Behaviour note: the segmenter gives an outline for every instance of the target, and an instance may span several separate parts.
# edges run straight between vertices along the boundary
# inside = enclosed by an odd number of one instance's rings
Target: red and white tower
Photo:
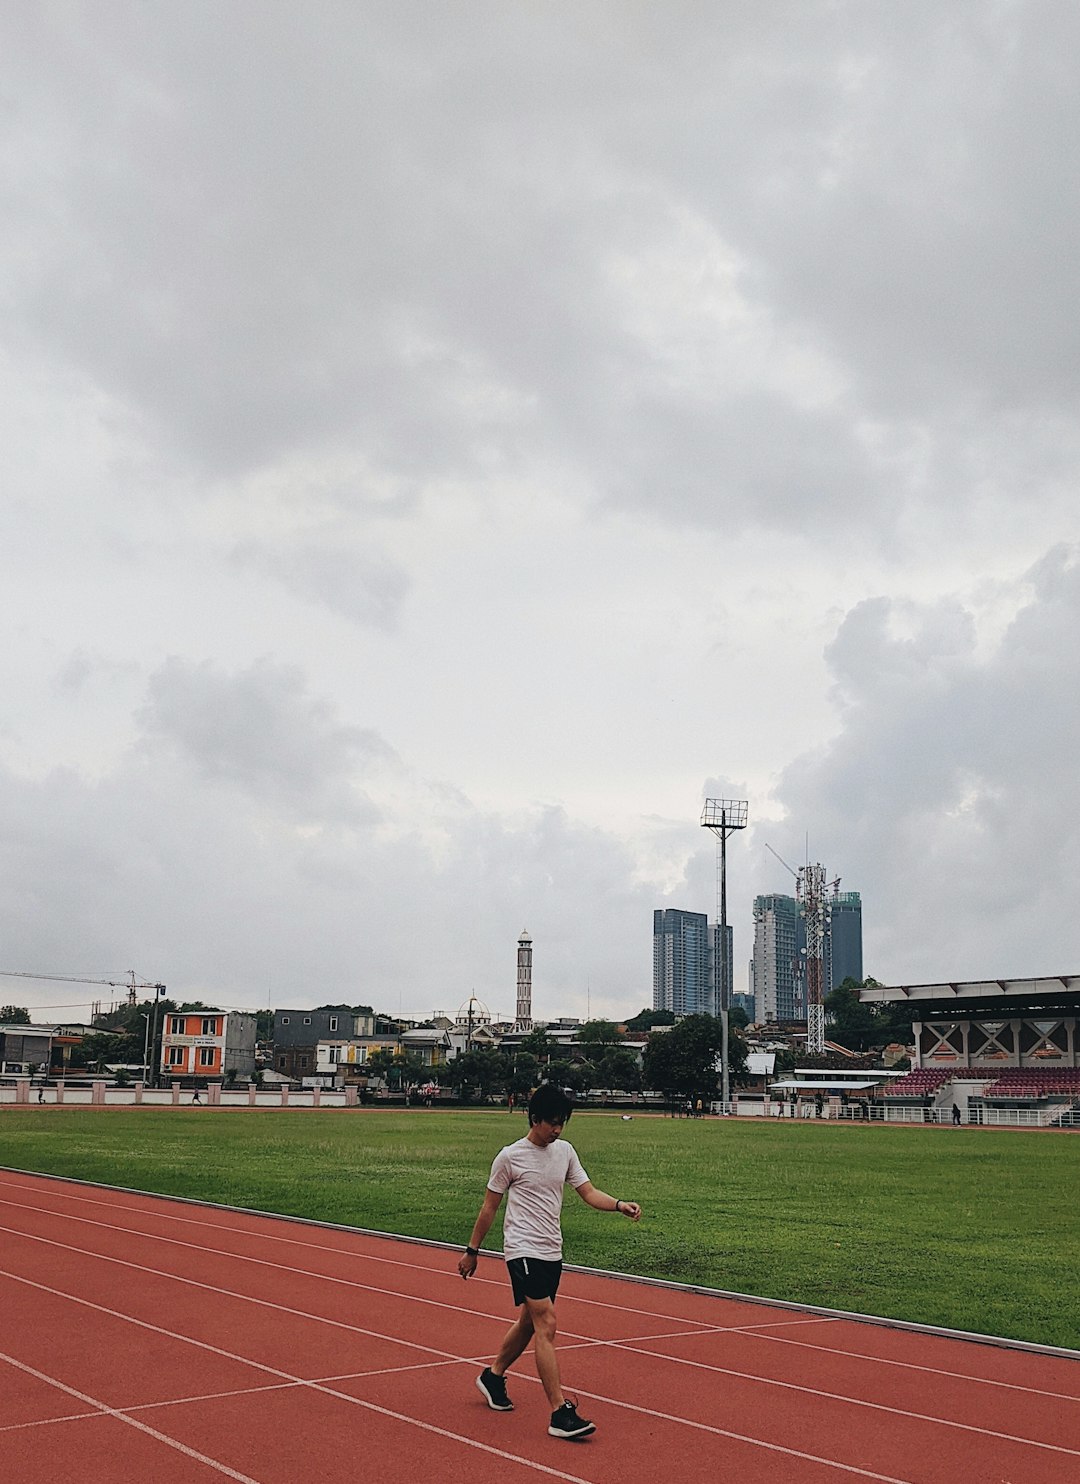
[[[807,865],[797,872],[797,898],[803,908],[806,943],[806,987],[807,1051],[811,1054],[823,1054],[825,1050],[825,1019],[823,969],[823,947],[827,923],[826,888],[826,870],[821,864]]]
[[[527,931],[523,930],[517,944],[517,983],[516,1016],[514,1030],[520,1032],[529,1032],[532,1028],[531,994],[532,990],[532,940]]]

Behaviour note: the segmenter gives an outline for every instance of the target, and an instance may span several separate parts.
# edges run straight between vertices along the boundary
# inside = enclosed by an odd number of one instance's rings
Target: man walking
[[[555,1346],[556,1322],[554,1305],[562,1270],[561,1210],[564,1184],[569,1183],[587,1204],[600,1211],[615,1212],[637,1222],[642,1212],[639,1203],[616,1199],[592,1186],[571,1144],[559,1140],[573,1109],[569,1098],[557,1087],[545,1083],[534,1092],[528,1105],[529,1127],[528,1135],[501,1150],[492,1164],[485,1197],[457,1271],[467,1280],[476,1270],[479,1249],[506,1194],[507,1208],[504,1223],[504,1253],[518,1314],[490,1367],[485,1369],[475,1383],[493,1410],[508,1411],[514,1408],[506,1392],[505,1372],[533,1341],[536,1368],[552,1410],[548,1432],[553,1437],[576,1440],[593,1434],[596,1425],[579,1417],[575,1403],[563,1394]]]

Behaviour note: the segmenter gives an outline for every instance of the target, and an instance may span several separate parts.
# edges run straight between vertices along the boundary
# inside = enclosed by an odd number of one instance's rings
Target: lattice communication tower
[[[822,1055],[825,1050],[824,961],[823,951],[826,926],[826,870],[822,864],[806,865],[798,868],[796,894],[803,910],[806,942],[806,987],[807,1053]]]

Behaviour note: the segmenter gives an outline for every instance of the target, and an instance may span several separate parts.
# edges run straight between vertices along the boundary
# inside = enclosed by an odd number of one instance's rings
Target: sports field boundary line
[[[1059,1358],[1080,1362],[1080,1350],[920,1323],[912,1321],[742,1293],[701,1285],[574,1264],[565,1262],[563,1272],[624,1281],[655,1288],[759,1305],[764,1307],[833,1319]],[[0,1165],[0,1173],[9,1173],[166,1201],[173,1203],[275,1220],[312,1228],[346,1233],[450,1252],[461,1252],[464,1245],[288,1214],[112,1184],[71,1176]],[[480,1256],[502,1260],[502,1251],[482,1248]]]

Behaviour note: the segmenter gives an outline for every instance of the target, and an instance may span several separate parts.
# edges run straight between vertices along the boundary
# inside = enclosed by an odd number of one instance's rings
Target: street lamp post
[[[153,1028],[150,1040],[150,1056],[153,1061],[157,1038],[157,1027],[159,1004],[161,997],[165,992],[166,988],[165,984],[157,984],[153,986],[155,993],[153,1009]],[[159,1069],[155,1061],[152,1067],[151,1085],[156,1088],[159,1083]]]
[[[728,971],[726,893],[726,842],[728,835],[747,826],[748,801],[710,798],[705,801],[700,823],[717,837],[718,867],[717,880],[719,939],[714,955],[719,961],[714,976],[718,994],[722,1039],[722,1111],[725,1116],[730,1112],[729,1036],[730,986]]]

